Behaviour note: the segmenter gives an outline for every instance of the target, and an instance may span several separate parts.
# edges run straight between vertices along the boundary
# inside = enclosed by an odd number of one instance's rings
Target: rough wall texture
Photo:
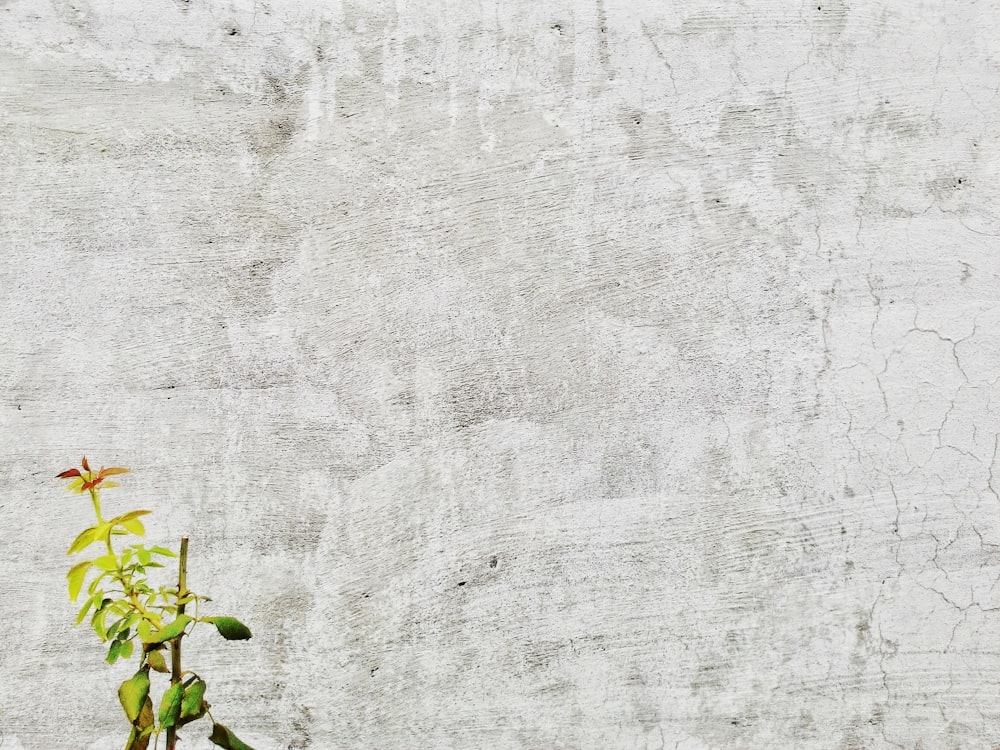
[[[191,583],[254,627],[255,639],[217,652],[196,637],[189,647],[223,719],[260,748],[989,748],[1000,743],[1000,488],[998,469],[1000,327],[1000,5],[995,1],[446,0],[2,0],[0,7],[0,468],[8,483],[0,503],[0,748],[120,748],[123,720],[113,690],[129,668],[104,665],[94,634],[74,628],[64,586],[65,548],[90,513],[50,479],[81,456],[135,469],[107,503],[154,508],[148,527],[157,542],[191,536]]]

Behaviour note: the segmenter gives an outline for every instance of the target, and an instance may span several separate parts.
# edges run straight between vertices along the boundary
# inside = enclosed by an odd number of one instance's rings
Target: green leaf
[[[196,720],[205,714],[205,709],[203,700],[206,688],[206,684],[202,679],[197,679],[184,690],[182,701],[180,717],[189,721]]]
[[[234,617],[214,617],[200,618],[204,622],[208,622],[214,624],[221,635],[228,640],[244,640],[252,638],[252,634],[249,628]]]
[[[153,636],[150,621],[143,619],[137,624],[137,632],[140,638],[145,643],[151,643]]]
[[[76,601],[78,597],[87,572],[92,564],[91,561],[85,561],[75,565],[69,570],[67,574],[69,595],[72,601]]]
[[[209,740],[214,744],[228,750],[254,750],[240,740],[233,732],[223,725],[217,723],[213,723],[213,730]]]
[[[118,689],[118,696],[126,715],[130,722],[135,723],[137,720],[149,694],[150,684],[148,673],[144,670],[140,670],[128,680],[122,683]]]
[[[161,727],[165,729],[176,725],[180,715],[183,692],[183,684],[178,682],[171,685],[165,692],[161,701],[159,712],[159,720]]]
[[[177,553],[176,553],[169,549],[159,546],[155,546],[150,548],[150,552],[164,556],[171,557],[177,557]]]
[[[120,616],[117,620],[107,627],[106,634],[108,638],[116,637],[120,640],[127,640],[130,635],[130,628],[139,617],[134,613],[128,615],[128,605],[120,600],[106,607],[106,611],[111,614]]]
[[[112,638],[116,636],[119,631],[124,627],[124,618],[121,618],[116,620],[106,627],[105,634],[107,638]],[[111,612],[111,607],[109,607],[107,611]]]
[[[161,673],[168,673],[169,671],[164,656],[159,650],[146,652],[146,660],[152,669]]]
[[[140,563],[144,566],[148,565],[151,561],[151,552],[140,545],[136,545],[135,548],[137,557]]]
[[[112,554],[108,554],[99,557],[94,560],[94,565],[105,571],[113,571],[118,569],[118,560],[116,556]]]
[[[77,536],[67,552],[67,555],[81,551],[95,541],[98,527],[94,526],[87,529]]]
[[[152,634],[151,638],[147,643],[162,643],[170,640],[180,635],[189,623],[194,619],[185,614],[181,614],[173,621],[161,629]]]
[[[106,660],[110,665],[116,662],[120,655],[122,645],[122,641],[114,640],[111,644]]]
[[[122,645],[120,651],[120,657],[123,659],[129,659],[133,652],[133,641],[129,639],[121,640]]]

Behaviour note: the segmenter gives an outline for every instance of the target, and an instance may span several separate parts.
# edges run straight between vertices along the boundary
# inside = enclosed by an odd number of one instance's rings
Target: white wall
[[[111,507],[149,507],[151,539],[191,538],[190,585],[253,627],[253,641],[226,645],[196,634],[187,652],[208,681],[215,715],[261,748],[989,748],[1000,740],[1000,501],[996,471],[1000,368],[999,7],[996,2],[604,0],[355,0],[6,0],[0,7],[0,470],[8,483],[0,504],[0,748],[102,748],[122,745],[124,719],[114,693],[129,666],[105,666],[94,634],[76,628],[64,587],[65,547],[88,520],[87,501],[63,493],[52,476],[80,459],[133,467]]]

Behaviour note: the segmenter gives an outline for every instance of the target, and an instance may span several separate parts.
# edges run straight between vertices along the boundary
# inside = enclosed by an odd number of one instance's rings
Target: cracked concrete
[[[993,748],[1000,745],[1000,416],[1000,182],[1000,5],[822,0],[809,4],[572,0],[463,3],[459,0],[6,0],[0,3],[0,448],[8,489],[0,503],[0,627],[0,749],[109,748],[123,743],[115,689],[128,667],[105,665],[91,633],[72,629],[63,551],[88,515],[50,477],[81,457],[135,469],[109,502],[151,507],[150,536],[161,542],[191,536],[191,584],[252,625],[254,640],[217,651],[192,638],[218,717],[261,748]]]

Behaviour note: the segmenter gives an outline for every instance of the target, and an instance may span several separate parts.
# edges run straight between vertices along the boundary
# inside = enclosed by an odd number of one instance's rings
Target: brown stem
[[[183,599],[187,595],[186,578],[188,538],[182,536],[179,557],[178,598],[177,613],[178,617],[184,614],[185,606]],[[181,644],[184,633],[182,633],[171,641],[171,685],[181,682],[182,669],[181,658]],[[167,728],[166,739],[167,750],[176,750],[177,734],[176,726]]]

